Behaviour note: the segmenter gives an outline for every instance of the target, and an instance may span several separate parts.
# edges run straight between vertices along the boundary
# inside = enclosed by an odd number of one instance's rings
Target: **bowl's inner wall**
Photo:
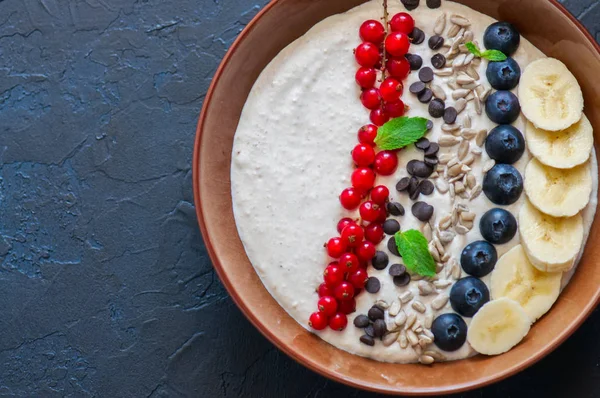
[[[261,71],[279,51],[325,17],[345,11],[364,2],[360,0],[279,0],[273,2],[261,16],[259,23],[251,23],[226,58],[206,99],[204,112],[199,125],[198,160],[196,175],[198,212],[206,243],[220,277],[234,299],[253,323],[280,348],[312,369],[350,384],[386,392],[412,394],[457,391],[498,380],[525,367],[548,352],[568,336],[593,308],[597,299],[600,283],[600,273],[592,263],[598,255],[598,224],[594,223],[587,247],[577,272],[551,311],[535,325],[524,342],[508,353],[495,357],[477,357],[450,363],[438,363],[424,372],[421,365],[401,365],[381,363],[358,357],[336,349],[308,332],[289,317],[264,288],[246,256],[235,226],[231,202],[222,198],[230,198],[230,163],[233,138],[243,106],[251,88]],[[600,102],[594,88],[600,57],[593,44],[570,18],[548,0],[461,0],[460,2],[497,19],[510,21],[515,24],[525,37],[548,55],[561,59],[575,75],[583,88],[587,115],[596,129],[596,140],[600,139],[600,107],[593,107]]]

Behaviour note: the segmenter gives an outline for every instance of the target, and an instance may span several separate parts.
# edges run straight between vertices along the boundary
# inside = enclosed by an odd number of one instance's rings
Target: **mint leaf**
[[[477,57],[483,58],[494,62],[507,60],[507,56],[499,50],[487,50],[483,52],[472,42],[465,43],[465,45],[469,51]]]
[[[506,55],[500,51],[496,50],[487,50],[482,53],[481,57],[489,60],[495,62],[499,61],[503,61],[507,59]]]
[[[404,262],[406,268],[413,272],[422,276],[433,277],[436,273],[436,265],[434,260],[429,251],[427,240],[423,234],[416,230],[413,229],[402,232],[397,232],[395,235],[395,242]]]
[[[379,128],[377,135],[374,141],[379,148],[385,150],[393,150],[402,148],[414,143],[424,136],[427,130],[427,119],[422,117],[401,117],[392,119]]]

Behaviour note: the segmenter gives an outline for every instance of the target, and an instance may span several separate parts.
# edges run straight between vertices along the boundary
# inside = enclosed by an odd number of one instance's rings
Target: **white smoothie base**
[[[381,1],[371,1],[340,15],[333,16],[319,23],[303,36],[284,49],[263,71],[250,93],[241,116],[233,144],[231,177],[233,208],[238,231],[248,256],[268,291],[293,318],[305,328],[310,314],[315,311],[318,298],[315,288],[322,282],[322,273],[329,260],[323,247],[324,242],[337,234],[336,225],[341,217],[357,218],[357,212],[348,212],[341,207],[338,197],[342,190],[351,185],[350,178],[353,167],[350,152],[357,143],[356,135],[359,128],[369,122],[369,114],[359,100],[360,91],[353,78],[357,68],[352,51],[360,42],[357,29],[366,19],[377,19],[382,15]],[[357,311],[349,316],[349,325],[342,333],[328,329],[317,333],[322,339],[343,350],[380,361],[401,363],[416,362],[419,355],[411,348],[403,349],[396,343],[386,347],[378,341],[373,348],[359,342],[359,338],[364,332],[351,324],[355,316],[366,312],[379,298],[390,303],[408,289],[417,294],[416,281],[404,288],[395,287],[387,269],[378,271],[369,266],[369,276],[376,276],[381,282],[381,289],[377,294],[361,293],[357,298]],[[445,1],[440,9],[430,10],[424,4],[410,13],[427,36],[423,44],[411,46],[410,52],[421,55],[427,67],[434,52],[428,48],[427,39],[432,35],[435,20],[443,12],[460,14],[470,19],[476,40],[481,44],[485,28],[496,20],[459,4]],[[394,176],[378,177],[376,184],[384,184],[390,188],[390,200],[403,203],[407,214],[398,218],[403,230],[420,228],[422,224],[410,213],[411,203],[407,194],[399,194],[394,187],[400,178],[408,175],[405,167],[409,160],[423,158],[423,153],[412,146],[399,152],[399,167]],[[467,243],[482,239],[478,226],[480,216],[494,205],[482,194],[472,202],[457,198],[477,214],[474,228],[465,236],[458,235],[446,249],[456,260]],[[587,238],[596,210],[598,177],[595,152],[592,159],[594,185],[591,200],[582,213]],[[407,91],[410,84],[419,79],[414,71],[405,82],[405,92],[402,99],[411,109],[408,115],[430,117],[424,104]],[[522,37],[520,48],[514,56],[522,70],[531,62],[545,55]],[[435,190],[434,194],[418,199],[434,205],[436,220],[451,211],[450,197]],[[467,112],[471,115],[474,129],[491,129],[496,126],[484,114],[478,117],[471,102],[458,119]],[[448,360],[465,358],[476,353],[466,342],[460,350],[444,353]],[[483,177],[481,169],[488,157],[484,150],[482,156],[471,165],[480,184]],[[435,142],[441,134],[442,119],[434,119],[434,127],[427,137]],[[518,233],[510,243],[496,246],[499,257],[520,242]],[[522,173],[531,156],[527,151],[514,166]],[[516,217],[525,197],[524,191],[518,203],[504,207]],[[405,10],[398,1],[391,1],[390,15]],[[525,120],[522,115],[513,125],[525,134]],[[486,62],[482,62],[477,71],[485,79]],[[573,270],[563,276],[563,288],[573,274]],[[441,149],[439,154],[457,151],[455,147]],[[453,311],[449,304],[435,314]],[[387,236],[377,249],[386,251]],[[426,296],[421,300],[427,305],[435,296]],[[447,107],[454,104],[448,91]],[[489,285],[489,275],[481,279]],[[390,264],[396,259],[391,255]]]

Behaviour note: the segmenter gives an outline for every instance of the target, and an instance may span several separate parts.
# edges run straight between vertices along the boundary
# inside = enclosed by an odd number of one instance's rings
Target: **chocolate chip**
[[[377,319],[373,324],[374,333],[374,337],[383,337],[387,331],[387,328],[384,320],[382,319]]]
[[[428,178],[433,172],[433,168],[429,166],[422,161],[418,160],[410,160],[406,166],[408,173],[414,176],[422,178]]]
[[[433,66],[437,69],[442,69],[446,64],[446,58],[444,55],[437,53],[439,54],[435,54],[431,59],[431,62]]]
[[[428,165],[432,167],[436,167],[439,162],[438,158],[434,155],[435,156],[428,156],[424,157],[424,162]]]
[[[434,126],[433,121],[429,120],[427,120],[426,127],[427,130],[431,130],[433,127]]]
[[[400,231],[400,225],[398,221],[394,219],[387,219],[383,224],[383,229],[386,235],[393,235],[397,232]]]
[[[400,276],[406,273],[406,267],[402,264],[394,264],[390,267],[389,272],[389,274],[394,277]]]
[[[427,103],[431,100],[433,96],[433,92],[428,88],[426,88],[423,92],[418,95],[418,100],[422,103]]]
[[[419,220],[423,222],[428,221],[432,216],[434,211],[434,207],[424,202],[416,202],[411,209],[412,214]]]
[[[374,346],[375,342],[375,340],[370,336],[366,334],[360,337],[360,342],[366,345],[370,346]]]
[[[429,147],[428,148],[425,152],[425,156],[433,156],[437,154],[440,148],[438,143],[430,143]]]
[[[406,9],[410,11],[415,9],[419,6],[420,0],[401,0],[402,4],[404,5]]]
[[[396,238],[392,237],[388,240],[387,245],[387,247],[389,251],[393,254],[397,256],[400,256],[400,254],[396,245],[395,239]]]
[[[399,192],[406,191],[404,190],[408,189],[410,182],[410,178],[408,177],[403,177],[396,185],[396,190]]]
[[[417,200],[420,194],[420,188],[419,190],[418,185],[417,183],[417,187],[409,192],[409,198],[414,201]]]
[[[429,47],[433,50],[436,50],[442,47],[444,43],[444,38],[438,35],[434,35],[429,38],[428,43]]]
[[[456,120],[458,114],[455,108],[453,107],[449,107],[445,109],[443,118],[446,124],[453,124]]]
[[[418,189],[419,180],[414,176],[412,176],[409,184],[408,191],[409,195],[410,195]]]
[[[418,74],[419,78],[422,82],[427,83],[432,81],[434,77],[433,71],[430,67],[425,67],[420,70]]]
[[[444,116],[445,108],[445,103],[441,99],[435,98],[429,103],[428,110],[429,113],[432,117],[437,118]]]
[[[371,261],[373,267],[377,270],[382,270],[386,268],[389,262],[389,258],[387,254],[386,253],[381,251],[377,251],[375,255]]]
[[[402,216],[405,214],[405,210],[403,206],[400,203],[396,202],[390,202],[386,205],[388,213],[395,216]]]
[[[422,137],[424,138],[420,138],[415,144],[415,147],[419,149],[424,151],[429,147],[430,143],[430,141],[426,138]]]
[[[371,321],[375,321],[379,319],[384,319],[385,315],[384,316],[384,311],[378,307],[374,306],[369,309],[368,313],[368,317]]]
[[[411,277],[409,273],[407,272],[402,275],[394,277],[393,280],[394,284],[399,287],[401,287],[405,286],[409,284],[411,280]]]
[[[415,27],[411,33],[409,35],[410,40],[411,38],[412,44],[418,45],[424,42],[425,38],[425,36],[424,32],[420,29]]]
[[[354,319],[353,323],[355,327],[360,328],[364,328],[368,326],[369,326],[370,322],[368,317],[366,315],[362,314],[354,318]]]
[[[419,186],[420,190],[423,195],[428,195],[432,194],[434,190],[434,186],[432,182],[429,180],[422,180]]]
[[[367,336],[372,337],[374,337],[375,334],[374,329],[372,324],[369,324],[368,326],[364,328],[364,330]]]
[[[416,54],[410,54],[410,53],[405,55],[405,57],[409,63],[410,65],[410,69],[413,70],[418,70],[422,67],[423,61],[422,57]]]
[[[426,0],[426,3],[428,7],[432,9],[436,9],[440,7],[441,5],[441,0]]]
[[[380,289],[381,285],[379,279],[375,277],[369,277],[365,285],[365,290],[368,292],[373,294],[378,292]]]
[[[423,82],[419,81],[414,83],[409,86],[409,91],[412,93],[417,95],[423,92],[426,88],[425,84]]]

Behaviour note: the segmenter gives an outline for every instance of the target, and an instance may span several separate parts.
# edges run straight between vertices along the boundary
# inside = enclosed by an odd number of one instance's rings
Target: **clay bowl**
[[[251,88],[259,74],[277,53],[319,21],[331,15],[343,12],[359,4],[365,0],[273,0],[250,23],[232,46],[217,71],[204,103],[197,130],[193,163],[193,179],[196,210],[203,236],[214,266],[232,298],[247,317],[265,336],[284,352],[307,367],[331,379],[360,388],[384,393],[414,395],[431,395],[468,390],[498,381],[525,369],[549,353],[574,332],[596,306],[600,293],[600,269],[594,260],[600,255],[600,226],[595,222],[586,249],[577,272],[550,312],[537,323],[523,342],[508,353],[494,357],[477,356],[470,359],[447,363],[436,363],[424,373],[421,365],[405,365],[381,363],[349,354],[326,343],[300,326],[280,307],[263,286],[246,255],[235,226],[230,197],[230,168],[232,141],[243,105]],[[494,18],[513,22],[525,37],[548,55],[561,59],[575,75],[583,88],[587,114],[595,128],[596,142],[600,142],[600,91],[594,90],[600,65],[600,48],[580,24],[554,0],[458,0],[463,3]]]

